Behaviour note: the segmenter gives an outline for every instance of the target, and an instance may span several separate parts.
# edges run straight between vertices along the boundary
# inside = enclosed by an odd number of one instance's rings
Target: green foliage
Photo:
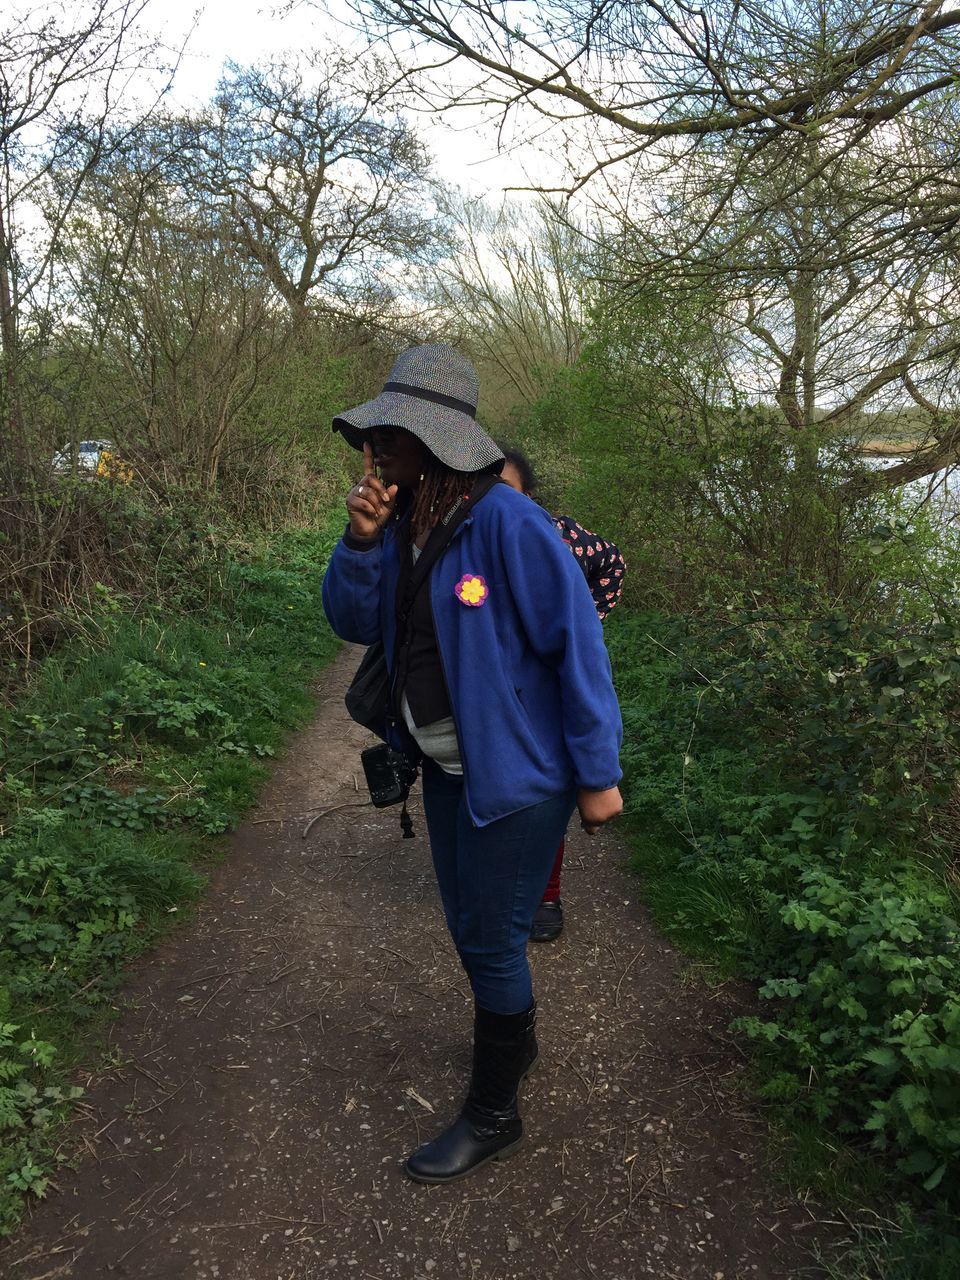
[[[716,613],[749,582],[760,601],[771,602],[771,584],[807,582],[821,601],[842,602],[855,612],[864,599],[876,603],[885,571],[902,569],[910,561],[907,590],[918,595],[923,616],[939,569],[935,564],[920,574],[924,554],[932,552],[943,531],[916,518],[917,497],[870,493],[860,483],[863,464],[851,442],[816,426],[798,437],[775,405],[758,403],[729,379],[727,336],[716,328],[716,300],[703,285],[672,293],[634,281],[629,288],[611,290],[606,282],[617,275],[612,267],[595,296],[577,362],[546,379],[540,397],[501,429],[529,452],[542,479],[540,498],[549,509],[566,511],[621,546],[628,562],[624,599],[635,608],[656,609],[668,615]]]
[[[39,1088],[33,1080],[50,1069],[56,1054],[56,1046],[34,1037],[23,1038],[18,1025],[2,1020],[4,1005],[0,1002],[0,1236],[15,1221],[11,1207],[20,1193],[45,1194],[48,1181],[43,1140],[44,1131],[63,1114],[68,1103],[78,1097],[83,1091],[74,1086],[49,1085]]]
[[[192,581],[179,596],[178,612],[140,607],[109,591],[90,631],[99,641],[66,645],[44,663],[34,683],[16,705],[0,714],[3,755],[0,794],[0,1130],[5,1130],[0,1168],[0,1234],[15,1221],[17,1193],[42,1193],[49,1168],[49,1134],[71,1094],[57,1068],[70,1044],[71,1028],[105,1006],[126,958],[144,945],[204,884],[195,866],[205,838],[225,831],[252,802],[265,772],[262,760],[276,753],[285,730],[305,721],[311,709],[309,677],[337,648],[319,604],[322,570],[337,533],[333,529],[283,536],[257,548],[235,546],[190,566]],[[195,612],[181,612],[189,593],[197,603]]]
[[[83,993],[86,1007],[99,1003],[114,964],[132,947],[132,937],[143,923],[155,920],[165,909],[194,897],[202,882],[189,865],[190,843],[182,837],[141,836],[100,822],[96,811],[81,820],[61,808],[48,807],[25,812],[0,840],[0,973],[16,1010],[69,999],[94,976],[97,990]]]
[[[0,600],[0,652],[9,682],[15,686],[24,670],[16,657],[27,651],[33,660],[70,638],[86,637],[93,646],[101,644],[110,624],[140,601],[147,610],[161,608],[188,613],[208,607],[221,590],[214,567],[223,559],[225,543],[237,535],[213,497],[175,484],[153,487],[137,481],[128,485],[102,478],[44,473],[19,476],[16,489],[19,506],[22,565],[17,562],[15,542],[9,543],[10,567]],[[40,582],[33,560],[43,556],[43,574]]]
[[[832,1132],[887,1156],[919,1196],[935,1196],[957,1186],[960,1169],[960,941],[948,830],[960,739],[960,626],[952,618],[856,620],[840,610],[812,617],[807,594],[785,588],[780,614],[739,606],[724,626],[670,622],[653,615],[614,616],[607,632],[624,711],[628,807],[638,818],[637,860],[659,918],[685,946],[709,950],[725,969],[754,977],[770,1012],[738,1023],[768,1061],[764,1095],[830,1125]]]
[[[110,617],[140,601],[147,612],[163,609],[193,614],[214,606],[224,591],[229,549],[250,529],[259,537],[298,528],[314,529],[344,492],[356,461],[326,426],[336,409],[366,399],[378,386],[390,356],[379,343],[321,325],[295,326],[277,314],[270,323],[281,329],[270,358],[251,371],[239,352],[231,352],[255,383],[231,416],[230,447],[219,452],[215,472],[190,406],[202,416],[210,411],[209,368],[178,361],[177,402],[187,419],[180,430],[161,417],[151,392],[140,403],[150,406],[150,423],[137,427],[131,419],[130,365],[111,362],[96,375],[67,359],[49,361],[50,403],[57,407],[93,399],[96,427],[84,434],[111,437],[132,473],[127,483],[110,476],[51,471],[52,451],[85,433],[73,418],[59,423],[7,479],[7,503],[0,515],[0,554],[6,570],[0,590],[0,682],[16,686],[29,665],[77,634],[94,642]],[[79,330],[75,335],[85,350],[89,341]]]
[[[831,1280],[951,1280],[960,1273],[960,1236],[954,1214],[945,1209],[921,1215],[909,1204],[897,1204],[889,1218],[879,1218],[871,1213],[855,1224],[852,1239],[833,1251],[830,1257],[821,1259],[824,1263],[824,1274]]]

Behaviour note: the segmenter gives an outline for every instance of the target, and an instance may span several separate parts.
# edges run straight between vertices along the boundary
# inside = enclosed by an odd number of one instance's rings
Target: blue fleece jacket
[[[575,786],[600,790],[616,785],[621,775],[618,759],[622,725],[601,627],[585,578],[544,509],[504,484],[495,484],[460,526],[431,572],[429,585],[437,640],[460,745],[468,810],[478,828]],[[380,540],[363,549],[342,539],[334,550],[323,583],[323,605],[333,630],[345,640],[367,645],[383,638],[388,663],[392,668],[396,628],[395,601],[403,541],[390,526]],[[473,608],[459,600],[455,587],[465,575],[482,575],[489,591],[483,603]]]

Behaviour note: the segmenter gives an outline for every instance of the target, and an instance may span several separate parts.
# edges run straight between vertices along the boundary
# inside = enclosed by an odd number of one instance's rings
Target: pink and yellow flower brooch
[[[479,607],[486,603],[489,596],[489,590],[485,580],[481,575],[473,573],[465,573],[455,586],[455,594],[462,604],[472,607]]]

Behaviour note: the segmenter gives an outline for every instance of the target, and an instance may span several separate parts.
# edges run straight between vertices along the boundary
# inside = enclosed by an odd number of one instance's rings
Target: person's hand
[[[600,791],[593,791],[582,788],[577,791],[577,805],[580,815],[582,828],[590,835],[595,834],[601,826],[619,815],[623,808],[623,802],[618,786]]]
[[[346,502],[351,532],[357,538],[374,539],[393,513],[398,485],[384,486],[376,473],[371,443],[363,443],[364,472],[360,481],[349,491]]]

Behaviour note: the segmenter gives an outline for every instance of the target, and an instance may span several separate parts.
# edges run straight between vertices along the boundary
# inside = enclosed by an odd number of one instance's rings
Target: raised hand
[[[393,513],[398,488],[397,484],[384,486],[376,473],[372,445],[368,442],[363,445],[364,469],[362,478],[348,493],[346,502],[351,532],[357,538],[374,539]]]

